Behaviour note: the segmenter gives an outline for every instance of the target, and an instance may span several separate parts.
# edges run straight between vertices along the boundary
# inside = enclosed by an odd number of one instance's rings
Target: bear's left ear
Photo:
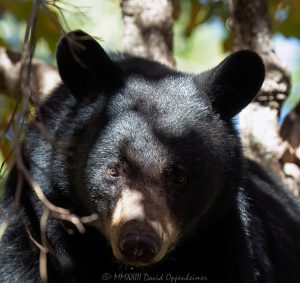
[[[115,80],[118,75],[118,67],[109,57],[100,45],[94,38],[82,31],[78,30],[67,33],[63,36],[58,44],[56,56],[59,73],[64,83],[65,83],[75,96],[83,96],[87,92],[100,90],[110,83]]]
[[[264,64],[261,58],[257,53],[247,50],[242,50],[232,54],[223,60],[219,65],[212,69],[197,76],[197,80],[201,89],[204,90],[211,100],[213,107],[217,113],[220,113],[221,117],[225,119],[230,119],[250,103],[256,96],[264,80],[265,74]]]

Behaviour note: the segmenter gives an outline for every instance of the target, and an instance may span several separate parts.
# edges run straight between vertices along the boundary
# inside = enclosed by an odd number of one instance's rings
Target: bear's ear
[[[94,38],[80,30],[74,31],[65,34],[60,40],[57,47],[56,57],[59,73],[63,81],[73,93],[76,96],[84,95],[88,91],[98,91],[114,80],[115,80],[118,75],[118,67],[111,60],[103,49]]]
[[[217,113],[220,113],[221,117],[225,119],[230,119],[250,103],[256,96],[264,80],[265,74],[264,64],[261,58],[257,53],[247,50],[243,50],[234,53],[225,58],[219,65],[212,69],[197,76],[200,88],[204,90],[211,100],[213,107]]]

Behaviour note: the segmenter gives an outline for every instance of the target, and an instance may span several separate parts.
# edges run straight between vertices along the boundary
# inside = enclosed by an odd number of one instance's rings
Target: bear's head
[[[232,198],[241,181],[243,164],[240,142],[231,121],[236,114],[252,101],[260,88],[264,78],[264,64],[256,53],[249,51],[236,52],[229,56],[216,67],[200,74],[192,74],[176,71],[158,63],[126,55],[108,55],[93,38],[81,31],[67,33],[60,41],[57,51],[57,62],[60,75],[64,83],[71,92],[74,102],[68,115],[63,116],[65,121],[72,120],[76,124],[71,132],[76,142],[73,146],[72,161],[68,169],[78,201],[86,210],[99,215],[99,220],[96,225],[99,231],[108,241],[116,258],[121,262],[136,266],[145,266],[161,261],[180,239],[185,239],[197,229],[205,228],[207,221],[213,222],[232,205]]]

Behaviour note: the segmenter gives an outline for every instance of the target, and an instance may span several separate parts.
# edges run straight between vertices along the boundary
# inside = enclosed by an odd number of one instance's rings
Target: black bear
[[[0,244],[0,283],[24,283],[41,282],[39,267],[39,249],[34,241],[40,243],[45,235],[47,242],[47,273],[49,282],[151,281],[171,282],[196,281],[243,283],[300,282],[300,205],[270,172],[244,157],[238,135],[231,119],[253,100],[264,79],[264,66],[258,54],[246,50],[234,53],[214,68],[200,74],[182,73],[152,61],[123,54],[107,54],[93,38],[81,31],[74,31],[63,36],[57,47],[57,66],[63,82],[39,109],[36,119],[27,130],[22,149],[24,165],[50,202],[79,216],[97,215],[97,219],[85,225],[85,233],[81,233],[71,222],[60,219],[56,213],[50,213],[44,233],[40,226],[44,208],[30,184],[28,177],[24,175],[19,206],[14,205],[21,174],[16,165],[10,173],[1,207],[1,222],[10,219]]]

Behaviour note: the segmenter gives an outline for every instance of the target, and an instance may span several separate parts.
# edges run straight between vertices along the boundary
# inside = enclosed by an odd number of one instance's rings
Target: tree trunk
[[[172,55],[173,39],[172,29],[173,23],[173,8],[171,0],[123,0],[121,4],[124,24],[123,49],[126,53],[154,60],[167,65],[173,67],[175,63]]]
[[[246,155],[251,158],[272,169],[290,189],[294,194],[299,196],[300,174],[299,166],[293,162],[287,162],[284,157],[289,149],[288,144],[282,140],[279,131],[279,113],[282,103],[287,96],[290,90],[290,74],[280,61],[275,52],[272,45],[272,33],[268,10],[267,0],[230,0],[230,6],[232,19],[231,24],[234,39],[233,46],[233,50],[249,49],[255,51],[260,54],[264,61],[266,69],[266,78],[260,92],[253,103],[248,106],[240,115],[239,118],[242,140],[245,150]]]

